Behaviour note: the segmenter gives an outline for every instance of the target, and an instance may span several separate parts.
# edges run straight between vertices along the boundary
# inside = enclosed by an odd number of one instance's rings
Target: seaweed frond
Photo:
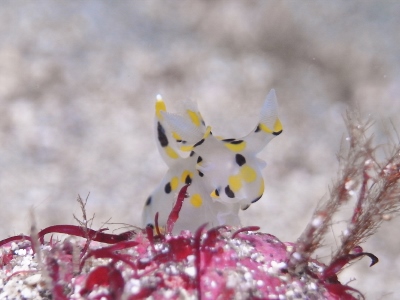
[[[299,271],[304,270],[313,253],[322,245],[324,237],[332,223],[332,218],[344,204],[348,203],[350,199],[356,197],[356,203],[351,218],[348,222],[341,238],[341,244],[333,255],[329,266],[342,257],[348,257],[352,252],[363,252],[359,245],[366,241],[368,237],[374,234],[384,220],[389,219],[400,211],[400,145],[393,146],[388,156],[384,159],[383,163],[379,163],[377,157],[377,149],[373,144],[373,136],[366,133],[373,122],[369,121],[362,121],[358,113],[352,111],[347,113],[345,118],[348,134],[346,139],[347,147],[342,147],[341,152],[338,157],[340,166],[338,178],[331,188],[328,198],[319,204],[306,228],[298,240],[290,257],[289,264],[289,269]]]

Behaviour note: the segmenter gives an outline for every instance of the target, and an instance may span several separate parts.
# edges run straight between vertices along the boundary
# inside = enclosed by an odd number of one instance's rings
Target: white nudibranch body
[[[159,226],[165,226],[169,214],[176,201],[180,189],[186,184],[190,184],[187,191],[188,197],[184,202],[174,229],[174,233],[186,229],[194,231],[202,224],[207,223],[211,226],[227,225],[240,226],[240,221],[238,215],[240,209],[244,210],[261,198],[264,191],[264,181],[261,174],[261,170],[266,164],[255,155],[263,149],[271,139],[282,132],[282,126],[277,114],[277,107],[275,90],[271,90],[262,107],[259,120],[254,130],[242,138],[230,138],[226,139],[214,136],[211,131],[211,127],[207,127],[194,102],[186,102],[186,109],[183,115],[168,113],[164,102],[159,94],[155,105],[156,119],[157,146],[162,157],[169,169],[159,185],[146,201],[142,217],[142,226],[154,225],[155,214],[159,212]]]

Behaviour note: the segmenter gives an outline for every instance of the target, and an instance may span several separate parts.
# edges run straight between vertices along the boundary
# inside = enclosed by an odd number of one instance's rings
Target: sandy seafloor
[[[79,1],[2,1],[0,12],[0,238],[29,231],[28,210],[33,207],[40,227],[63,223],[74,223],[73,214],[80,214],[75,199],[79,193],[84,198],[90,190],[88,213],[95,214],[95,229],[106,221],[139,225],[141,210],[146,198],[164,174],[166,168],[156,149],[153,125],[153,106],[156,94],[161,93],[171,110],[179,109],[183,99],[190,98],[197,100],[204,118],[213,128],[213,134],[241,137],[254,127],[264,97],[272,87],[277,91],[284,133],[270,143],[259,156],[269,163],[264,171],[266,191],[262,199],[242,214],[243,225],[260,225],[263,232],[274,234],[283,241],[295,241],[307,223],[316,204],[326,193],[337,172],[337,152],[346,135],[342,116],[349,107],[358,106],[364,116],[371,116],[376,122],[372,129],[378,143],[384,143],[389,133],[398,142],[392,123],[400,133],[400,30],[400,4],[396,1],[275,2],[269,1]],[[384,224],[362,247],[380,258],[380,263],[370,269],[366,258],[340,275],[342,282],[357,278],[351,285],[361,290],[370,299],[399,299],[400,263],[399,218]],[[332,235],[338,242],[343,218],[339,216],[325,247],[327,255],[337,247]]]

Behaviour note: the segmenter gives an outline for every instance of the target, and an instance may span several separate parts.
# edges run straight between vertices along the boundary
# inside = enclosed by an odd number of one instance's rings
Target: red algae
[[[154,299],[276,299],[358,299],[363,297],[361,293],[339,282],[337,275],[345,265],[362,256],[369,256],[372,261],[371,266],[379,261],[375,256],[363,251],[361,247],[354,248],[354,253],[343,255],[331,263],[328,267],[312,259],[299,263],[299,271],[288,268],[296,243],[283,243],[273,235],[259,232],[259,227],[253,226],[240,228],[229,226],[221,226],[205,230],[207,224],[200,226],[196,232],[182,231],[178,236],[172,233],[185,197],[186,185],[180,192],[177,202],[168,219],[166,230],[158,227],[157,213],[155,217],[155,228],[149,226],[142,230],[130,231],[119,234],[107,234],[105,229],[98,231],[82,227],[69,225],[60,225],[52,226],[38,232],[39,242],[34,250],[30,236],[16,236],[0,241],[3,282],[3,287],[0,294],[17,299],[33,298],[44,299],[46,295],[58,299],[142,299],[150,296]],[[43,238],[50,233],[61,233],[71,235],[62,242],[51,238],[47,243]],[[9,294],[10,287],[17,287],[13,295]],[[33,275],[36,281],[32,284],[24,283],[32,281]]]
[[[287,272],[287,264],[292,246],[281,242],[275,236],[258,232],[251,228],[240,229],[228,226],[223,226],[205,231],[203,225],[195,234],[185,230],[178,236],[169,235],[152,237],[154,241],[150,241],[145,230],[139,231],[128,241],[121,241],[108,246],[104,243],[92,242],[87,251],[79,260],[80,267],[78,273],[74,272],[73,251],[83,251],[84,239],[79,237],[80,241],[74,244],[75,249],[71,249],[71,242],[65,241],[51,245],[45,241],[40,247],[50,282],[35,262],[36,257],[27,241],[22,241],[18,244],[14,242],[2,246],[3,272],[10,275],[20,270],[23,264],[30,273],[15,275],[3,284],[10,284],[15,277],[26,279],[37,273],[41,276],[36,287],[53,295],[55,299],[141,299],[151,296],[155,299],[179,299],[183,297],[194,299],[316,299],[323,297],[330,299],[357,299],[354,295],[361,295],[350,287],[341,285],[335,276],[345,263],[357,257],[349,257],[337,263],[338,269],[328,269],[322,264],[315,261],[310,261],[308,271],[301,274]],[[32,265],[21,262],[27,257]],[[370,255],[362,252],[355,256]]]

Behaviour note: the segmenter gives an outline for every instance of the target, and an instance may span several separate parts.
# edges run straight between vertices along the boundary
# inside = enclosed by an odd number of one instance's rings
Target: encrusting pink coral
[[[43,274],[37,285],[43,285],[41,292],[47,290],[56,299],[141,299],[151,296],[155,299],[179,299],[185,295],[195,299],[278,299],[284,297],[290,299],[301,298],[316,299],[322,297],[336,299],[329,292],[337,290],[350,299],[355,299],[345,290],[340,290],[336,285],[341,286],[339,282],[332,283],[323,271],[325,266],[315,261],[310,262],[310,273],[299,275],[289,273],[287,269],[287,258],[293,245],[282,243],[274,236],[251,231],[256,228],[235,229],[228,227],[214,228],[206,231],[201,226],[195,234],[185,231],[178,236],[173,236],[169,234],[152,236],[143,231],[136,232],[130,241],[120,241],[110,246],[101,246],[94,243],[86,253],[82,253],[83,247],[76,244],[72,246],[70,242],[45,243],[40,246],[49,278],[45,278],[42,271],[37,268],[31,268],[25,272],[11,276],[18,264],[19,253],[22,248],[34,260],[35,255],[31,250],[30,243],[22,238],[18,243],[3,245],[3,272],[10,274],[5,286],[13,279],[26,279],[35,274]],[[79,259],[74,263],[73,252],[78,251]],[[75,263],[79,272],[73,272]]]

